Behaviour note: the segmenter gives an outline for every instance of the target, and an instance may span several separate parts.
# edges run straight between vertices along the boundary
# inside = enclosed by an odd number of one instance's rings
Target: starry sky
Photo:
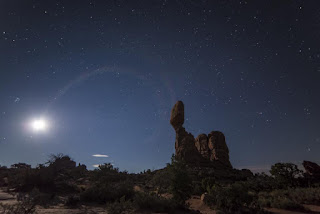
[[[64,153],[70,155],[75,161],[85,164],[92,170],[93,165],[109,162],[123,170],[138,172],[145,169],[157,169],[165,166],[174,152],[175,133],[169,122],[171,108],[178,99],[185,103],[185,128],[195,136],[215,130],[224,132],[230,151],[231,161],[234,167],[257,170],[266,168],[279,161],[300,163],[304,160],[319,162],[320,140],[320,4],[319,0],[301,1],[234,1],[180,0],[112,0],[108,1],[66,0],[0,0],[0,165],[9,165],[19,162],[25,162],[34,165],[45,162],[50,154]],[[30,127],[30,121],[40,118],[45,119],[47,128],[37,132]]]

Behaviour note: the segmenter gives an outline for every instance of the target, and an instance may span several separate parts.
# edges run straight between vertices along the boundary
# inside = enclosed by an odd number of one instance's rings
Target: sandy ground
[[[266,209],[269,211],[275,214],[300,214],[311,213],[318,214],[316,213],[320,214],[320,206],[312,205],[302,205],[307,209],[311,211],[312,212],[305,212],[295,211],[291,211],[279,209],[274,208]]]
[[[313,212],[315,212],[320,213],[320,206],[312,205],[304,205],[304,207],[305,207]]]
[[[83,207],[80,209],[68,209],[65,207],[61,205],[62,206],[56,206],[45,209],[43,208],[38,208],[37,211],[38,214],[57,214],[55,213],[64,214],[107,214],[106,209],[102,208],[88,208],[86,211],[85,207]]]
[[[16,203],[16,197],[14,197],[14,196],[7,193],[0,189],[0,203],[7,204],[12,204]]]
[[[11,195],[3,192],[0,192],[0,201],[13,200],[16,198]]]
[[[269,211],[274,213],[277,214],[297,214],[312,213],[316,214],[316,213],[320,214],[320,206],[312,205],[302,205],[307,209],[311,211],[309,212],[304,212],[292,211],[277,209],[274,208],[268,209]]]
[[[198,210],[203,214],[215,214],[216,212],[208,207],[207,205],[202,202],[204,201],[201,201],[199,196],[194,196],[186,202],[190,204],[190,208],[194,210]]]

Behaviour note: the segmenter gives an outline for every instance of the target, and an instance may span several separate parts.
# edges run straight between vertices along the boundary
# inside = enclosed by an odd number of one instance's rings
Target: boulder
[[[306,173],[307,174],[313,177],[320,178],[320,166],[317,164],[313,162],[309,161],[303,161],[303,165],[305,169]]]
[[[201,201],[204,202],[206,201],[207,197],[207,193],[203,193],[200,198]]]
[[[182,127],[182,126],[184,122],[184,105],[182,101],[178,101],[174,106],[172,109],[171,114],[170,122],[171,124],[174,128],[176,130]]]

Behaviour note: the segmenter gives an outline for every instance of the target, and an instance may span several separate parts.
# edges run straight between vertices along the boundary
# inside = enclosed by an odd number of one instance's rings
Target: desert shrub
[[[127,199],[123,196],[118,200],[112,203],[109,203],[107,206],[107,210],[109,214],[119,214],[132,213],[131,211],[134,209],[133,206],[132,202],[129,200],[125,200]]]
[[[84,191],[80,193],[80,199],[81,201],[90,202],[95,202],[102,203],[106,202],[106,196],[104,195],[108,194],[109,190],[103,187],[99,187],[95,185],[88,188]]]
[[[288,198],[279,198],[278,200],[274,200],[271,204],[272,207],[283,209],[290,210],[305,210],[303,206],[299,204],[295,203],[295,202]]]
[[[182,205],[186,205],[185,201],[191,197],[192,191],[192,181],[189,175],[188,174],[186,165],[183,161],[177,160],[173,155],[171,165],[168,166],[170,171],[172,175],[170,183],[170,190],[173,196],[173,200],[177,203]]]
[[[251,191],[257,192],[264,191],[272,191],[276,186],[276,182],[274,178],[263,173],[259,174],[256,174],[252,177],[248,178],[248,180],[244,182],[250,190]]]
[[[11,173],[8,179],[10,188],[14,188],[18,191],[23,192],[28,192],[35,188],[39,189],[42,192],[71,193],[76,191],[76,187],[74,183],[72,177],[68,176],[68,172],[57,174],[55,173],[55,169],[50,167],[43,167],[45,168],[33,169],[17,169]]]
[[[320,188],[295,188],[297,189],[289,190],[288,189],[288,194],[290,198],[298,203],[303,204],[313,204],[320,205]]]
[[[112,203],[107,204],[108,209],[108,213],[113,214],[115,214],[130,213],[134,211],[139,212],[139,211],[156,213],[174,213],[175,210],[180,209],[184,209],[174,201],[170,199],[168,199],[161,197],[154,193],[149,193],[137,192],[134,197],[133,199],[128,199],[127,201],[125,196],[124,196],[117,200]]]
[[[300,204],[320,204],[320,188],[295,188],[297,189],[275,190],[271,192],[263,192],[259,193],[259,204],[264,207],[272,207],[285,209],[298,210],[303,210],[303,208]]]
[[[200,195],[206,191],[202,188],[201,182],[193,181],[192,184],[193,188],[192,193],[192,195]]]
[[[212,186],[205,200],[206,204],[219,210],[224,213],[258,213],[263,211],[260,208],[257,203],[257,196],[252,193],[250,193],[248,187],[242,183],[236,183],[231,185],[223,187],[224,186],[216,185]]]
[[[132,198],[134,194],[133,185],[131,182],[127,181],[122,181],[122,182],[106,184],[102,185],[96,184],[85,190],[85,191],[80,194],[80,198],[82,201],[91,202],[106,203],[106,202],[119,200],[120,198],[124,196],[129,199],[130,198]]]
[[[32,214],[36,213],[35,205],[23,203],[19,202],[19,203],[11,205],[7,204],[4,204],[0,203],[0,213],[3,214]]]
[[[65,202],[65,206],[71,207],[75,207],[79,204],[80,200],[79,196],[73,195],[69,195],[71,196],[68,196]]]
[[[167,169],[169,168],[165,168],[156,172],[155,173],[150,180],[150,184],[155,187],[156,190],[158,194],[162,194],[169,191],[170,187],[170,183],[172,176],[171,171]]]
[[[44,206],[42,207],[47,207],[51,205],[55,205],[59,203],[59,200],[54,193],[48,193],[40,192],[39,189],[36,188],[27,194],[23,193],[18,194],[18,200],[24,200],[27,198],[31,201],[37,205]]]
[[[208,192],[212,186],[213,187],[216,183],[216,179],[213,177],[209,177],[202,179],[201,184],[202,189]]]
[[[8,184],[9,188],[13,188],[20,192],[28,192],[35,188],[39,189],[41,192],[70,193],[75,192],[77,188],[73,182],[80,176],[82,172],[77,172],[86,169],[82,167],[77,168],[74,161],[72,161],[70,157],[62,154],[52,155],[49,161],[45,165],[41,164],[36,168],[32,168],[28,165],[23,163],[15,164],[13,165],[8,174]]]
[[[268,193],[259,193],[259,197],[258,202],[260,206],[265,207],[270,207],[282,209],[291,210],[304,210],[304,207],[295,201],[290,198],[290,197],[280,190],[278,190]]]
[[[18,191],[22,191],[26,189],[26,186],[28,186],[28,184],[31,180],[32,174],[32,169],[28,168],[13,168],[8,175],[8,187],[16,189]],[[33,187],[29,187],[31,188],[27,189],[29,191],[33,189]]]
[[[93,174],[92,177],[93,182],[101,184],[124,181],[129,179],[129,174],[125,171],[121,172],[118,168],[113,167],[113,165],[109,163],[107,163],[100,165],[99,168],[94,170],[92,174]]]
[[[277,163],[273,165],[272,164],[270,172],[271,174],[275,179],[275,181],[277,185],[276,187],[280,189],[280,188],[284,189],[287,188],[294,187],[298,186],[299,183],[298,178],[302,176],[302,171],[298,169],[297,165],[290,163]]]
[[[138,194],[137,192],[133,200],[134,205],[136,209],[141,210],[146,210],[157,213],[160,212],[170,213],[174,211],[175,209],[179,208],[179,205],[175,203],[175,201],[161,197],[155,194],[150,194],[146,193],[140,192]]]
[[[23,196],[19,196],[18,199],[18,203],[10,205],[8,204],[4,204],[0,203],[0,213],[3,214],[32,214],[36,213],[36,204],[33,199],[32,197],[28,197],[25,195]]]

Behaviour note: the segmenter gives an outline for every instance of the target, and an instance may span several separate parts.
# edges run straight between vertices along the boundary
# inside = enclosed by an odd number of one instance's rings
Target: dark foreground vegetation
[[[13,164],[10,168],[0,166],[0,187],[5,191],[17,195],[18,203],[11,205],[0,204],[0,213],[12,213],[19,214],[36,213],[36,206],[47,207],[63,203],[66,207],[75,208],[84,205],[89,206],[102,206],[109,214],[134,213],[200,213],[189,209],[188,199],[193,195],[199,195],[205,204],[221,213],[267,213],[266,209],[271,207],[292,210],[308,211],[301,205],[306,204],[320,205],[320,174],[316,164],[309,162],[304,163],[306,170],[302,172],[296,165],[289,163],[277,163],[271,167],[270,174],[254,174],[247,170],[235,170],[202,169],[195,167],[190,167],[173,157],[171,162],[164,169],[153,171],[149,170],[136,174],[131,174],[125,171],[120,171],[112,165],[107,163],[92,171],[87,170],[85,165],[78,165],[68,156],[60,155],[52,155],[47,163],[41,164],[34,168],[24,163]],[[85,210],[82,213],[93,213]]]

